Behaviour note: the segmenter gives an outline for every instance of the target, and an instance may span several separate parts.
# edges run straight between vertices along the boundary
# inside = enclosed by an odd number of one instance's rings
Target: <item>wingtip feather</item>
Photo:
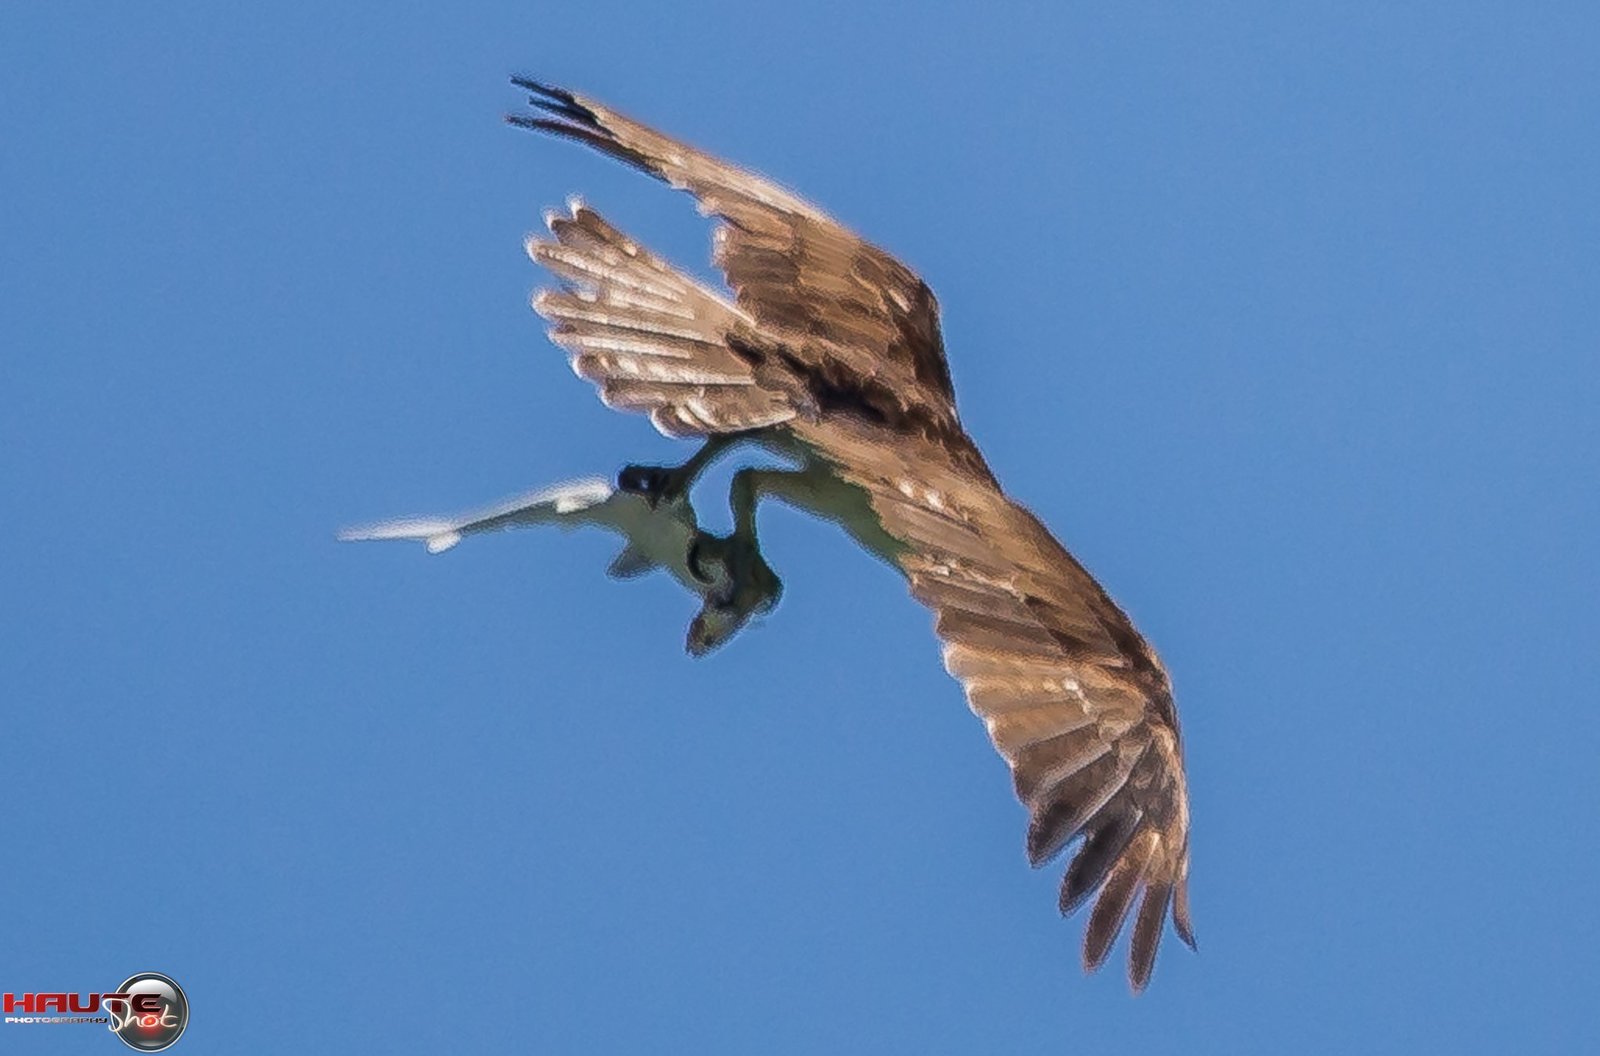
[[[1181,940],[1194,952],[1198,953],[1198,945],[1191,918],[1186,875],[1178,884],[1175,889],[1172,908],[1172,916],[1175,930]]]
[[[342,542],[389,540],[426,540],[454,530],[455,526],[452,522],[439,519],[400,519],[346,528],[337,532],[337,539]]]
[[[1165,925],[1172,892],[1171,883],[1149,878],[1133,925],[1128,966],[1130,985],[1135,993],[1142,992],[1151,978]]]

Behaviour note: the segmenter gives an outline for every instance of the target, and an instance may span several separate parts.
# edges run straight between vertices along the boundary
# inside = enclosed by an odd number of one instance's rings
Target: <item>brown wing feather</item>
[[[797,412],[784,392],[762,384],[754,367],[729,348],[730,336],[748,325],[748,319],[722,297],[662,261],[579,202],[573,202],[567,215],[552,212],[546,218],[553,240],[531,238],[526,245],[530,256],[564,281],[565,288],[539,291],[533,305],[551,324],[550,338],[568,351],[574,372],[599,386],[601,398],[610,407],[647,413],[659,430],[671,436],[691,436],[744,431],[783,423]]]
[[[1179,735],[1169,681],[1154,652],[1086,570],[1025,510],[1007,498],[991,478],[969,471],[963,452],[883,434],[845,419],[790,422],[789,427],[831,461],[840,475],[863,488],[884,530],[905,546],[898,563],[910,578],[912,593],[933,611],[948,668],[965,686],[969,704],[1012,769],[1017,795],[1030,812],[1029,860],[1040,866],[1081,837],[1062,883],[1061,909],[1068,914],[1099,891],[1085,939],[1084,964],[1098,968],[1139,894],[1144,893],[1131,939],[1129,977],[1136,991],[1148,983],[1169,909],[1179,937],[1193,946],[1187,895],[1189,813]]]
[[[514,124],[571,138],[636,167],[698,198],[702,211],[726,221],[715,231],[715,259],[736,294],[736,304],[809,371],[853,389],[863,379],[875,379],[872,394],[890,406],[883,410],[921,420],[931,432],[950,430],[956,422],[954,397],[939,326],[937,302],[928,286],[906,266],[835,221],[820,209],[769,180],[721,160],[633,120],[590,98],[523,78],[513,78],[543,115],[509,115]]]

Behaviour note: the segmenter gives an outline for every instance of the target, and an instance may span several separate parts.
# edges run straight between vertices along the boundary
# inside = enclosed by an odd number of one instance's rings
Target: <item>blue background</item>
[[[7,4],[0,13],[0,530],[0,800],[5,815],[0,990],[97,990],[145,967],[176,976],[195,1005],[185,1052],[1578,1052],[1596,1045],[1597,576],[1600,361],[1600,15],[1581,3],[1030,5],[547,4]],[[635,419],[605,412],[541,335],[520,236],[574,190],[666,255],[703,268],[707,228],[681,196],[579,150],[503,127],[511,71],[566,82],[793,185],[921,270],[940,293],[964,417],[1010,490],[1037,509],[1137,619],[1175,674],[1193,788],[1196,957],[1168,937],[1150,992],[1129,998],[1122,963],[1086,980],[1077,965],[1082,922],[1056,919],[1057,868],[1030,872],[1005,770],[939,665],[926,614],[834,529],[776,508],[764,514],[764,544],[790,589],[774,617],[704,663],[681,654],[692,602],[669,581],[607,582],[608,536],[525,533],[474,541],[439,559],[410,546],[334,544],[335,527],[375,517],[466,508],[511,491],[685,453]],[[6,1052],[107,1052],[99,1027],[0,1026]],[[707,518],[725,525],[720,472],[698,497]]]

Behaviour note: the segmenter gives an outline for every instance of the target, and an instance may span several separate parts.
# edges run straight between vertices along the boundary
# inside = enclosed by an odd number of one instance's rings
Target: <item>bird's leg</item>
[[[730,497],[735,529],[727,538],[700,534],[695,543],[692,567],[721,569],[718,586],[707,595],[701,611],[690,626],[687,645],[691,654],[702,655],[731,638],[753,615],[770,611],[782,596],[782,582],[761,555],[756,526],[756,509],[761,497],[775,496],[803,506],[803,496],[812,483],[808,471],[744,468],[734,475]]]
[[[740,470],[733,477],[730,493],[730,504],[734,521],[733,531],[727,541],[727,553],[734,600],[766,612],[776,604],[782,589],[781,582],[764,560],[760,551],[756,519],[757,506],[764,497],[776,497],[805,509],[814,481],[814,471],[748,467]]]
[[[756,525],[756,508],[763,493],[763,483],[768,478],[788,471],[743,468],[734,475],[730,492],[730,501],[735,525],[728,541],[728,559],[735,600],[754,605],[765,611],[773,607],[781,594],[781,582],[761,556]]]
[[[683,463],[674,467],[630,464],[619,472],[617,482],[619,489],[644,496],[653,508],[664,499],[670,502],[685,494],[704,470],[726,451],[741,439],[740,434],[713,434],[707,438],[699,450]]]

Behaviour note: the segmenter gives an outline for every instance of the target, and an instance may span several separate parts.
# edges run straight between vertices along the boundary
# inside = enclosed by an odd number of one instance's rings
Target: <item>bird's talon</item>
[[[736,536],[731,540],[730,565],[732,576],[729,605],[737,604],[747,612],[764,613],[775,607],[782,594],[782,582],[765,560],[753,541],[746,541]]]

